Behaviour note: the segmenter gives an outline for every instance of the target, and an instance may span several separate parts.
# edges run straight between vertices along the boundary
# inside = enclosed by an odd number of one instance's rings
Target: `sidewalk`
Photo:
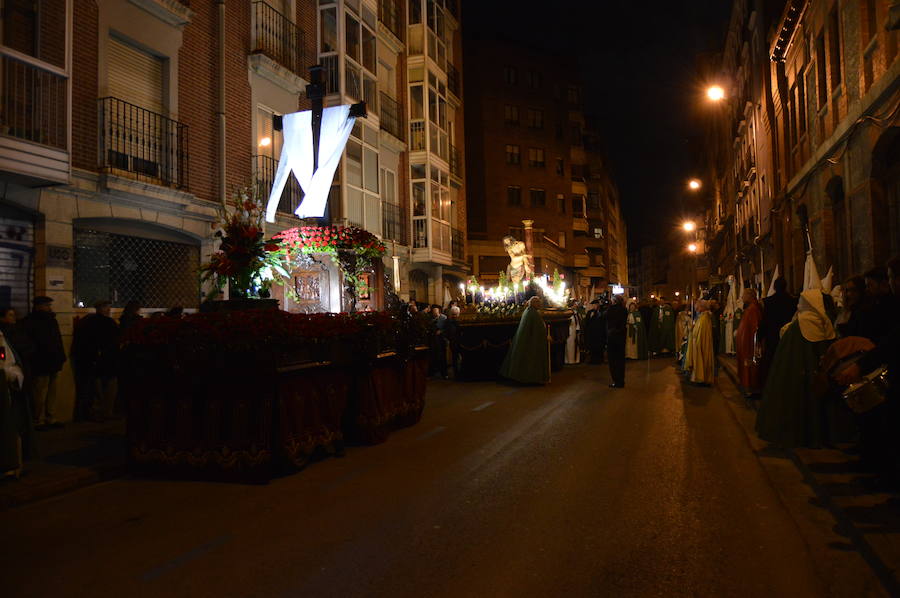
[[[125,472],[125,421],[121,420],[107,423],[68,423],[65,428],[36,432],[39,455],[38,459],[26,464],[26,472],[20,480],[8,480],[0,482],[0,511],[44,499],[121,475]]]
[[[836,532],[850,541],[874,570],[885,586],[893,592],[900,590],[900,495],[867,489],[867,480],[875,476],[853,471],[858,458],[834,447],[834,449],[797,449],[785,452],[802,474],[806,483],[812,488],[821,506],[829,510],[837,521]],[[766,443],[757,438],[755,432],[755,407],[738,394],[728,401],[745,431],[755,444],[765,448]],[[720,371],[727,375],[734,387],[738,387],[736,360],[730,356],[719,356]],[[761,448],[760,454],[769,449]]]

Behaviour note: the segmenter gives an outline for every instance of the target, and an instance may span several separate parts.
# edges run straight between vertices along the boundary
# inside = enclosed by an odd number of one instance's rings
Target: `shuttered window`
[[[164,114],[163,86],[163,60],[115,38],[110,37],[108,48],[109,95],[159,114]]]

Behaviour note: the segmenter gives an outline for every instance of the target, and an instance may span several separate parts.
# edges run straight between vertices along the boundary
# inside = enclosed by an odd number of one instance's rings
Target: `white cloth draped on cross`
[[[304,192],[304,199],[295,212],[299,218],[323,217],[335,171],[356,119],[350,115],[350,105],[343,105],[323,109],[317,170],[313,171],[313,149],[312,110],[283,115],[283,141],[282,152],[267,205],[266,219],[269,223],[274,221],[281,194],[292,172]]]

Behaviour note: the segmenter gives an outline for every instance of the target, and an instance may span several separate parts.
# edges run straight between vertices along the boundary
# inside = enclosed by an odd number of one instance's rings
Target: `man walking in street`
[[[110,315],[111,303],[106,300],[95,303],[96,312],[85,317],[75,327],[71,352],[75,371],[80,388],[79,404],[76,409],[76,416],[102,421],[113,417],[117,390],[117,377],[119,336],[119,327]]]
[[[624,301],[622,295],[614,295],[612,304],[608,309],[606,314],[607,346],[607,352],[610,374],[612,379],[611,388],[625,388],[625,348],[627,332],[627,321],[628,313],[624,305]]]
[[[33,311],[21,321],[22,331],[32,343],[33,351],[31,363],[29,367],[32,378],[31,383],[36,429],[43,430],[52,427],[62,427],[56,405],[56,378],[66,359],[59,326],[52,308],[53,299],[46,296],[37,296],[33,301]]]

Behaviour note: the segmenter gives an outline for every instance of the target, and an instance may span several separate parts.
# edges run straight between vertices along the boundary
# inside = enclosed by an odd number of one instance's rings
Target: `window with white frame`
[[[344,167],[344,177],[347,210],[346,217],[351,224],[364,228],[375,234],[382,234],[382,213],[379,192],[378,132],[361,123],[357,122],[346,145]]]

